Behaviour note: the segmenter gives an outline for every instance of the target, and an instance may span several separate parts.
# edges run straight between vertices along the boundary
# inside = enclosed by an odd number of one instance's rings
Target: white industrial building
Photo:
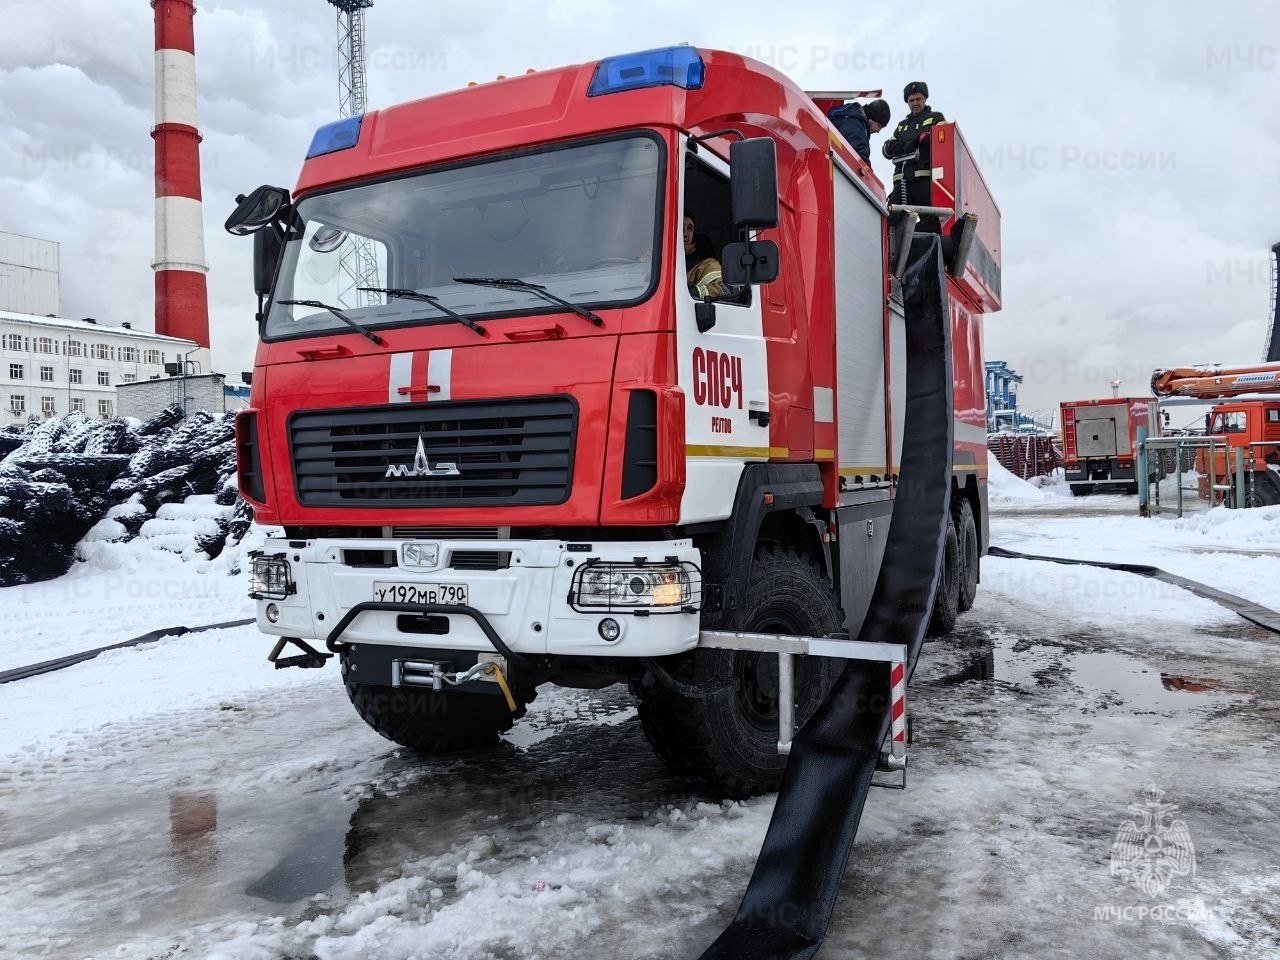
[[[133,329],[130,325],[112,326],[92,320],[74,320],[0,311],[0,423],[25,422],[31,414],[44,418],[78,410],[93,418],[106,418],[118,415],[117,385],[166,378],[166,364],[180,364],[189,373],[206,374],[210,371],[209,349],[194,342]]]
[[[60,312],[59,291],[59,243],[0,231],[0,310],[41,316],[56,315]]]

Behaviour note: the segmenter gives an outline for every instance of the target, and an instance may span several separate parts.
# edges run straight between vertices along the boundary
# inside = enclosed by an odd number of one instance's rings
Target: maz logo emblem
[[[461,475],[456,463],[450,462],[439,462],[433,465],[429,462],[422,436],[419,436],[412,467],[402,464],[394,464],[388,467],[385,474],[385,478],[400,477],[455,477]]]

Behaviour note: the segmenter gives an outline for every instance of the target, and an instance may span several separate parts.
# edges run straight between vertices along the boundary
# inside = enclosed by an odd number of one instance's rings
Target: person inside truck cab
[[[709,240],[705,235],[697,234],[695,221],[689,212],[685,211],[683,218],[683,240],[686,259],[687,280],[691,295],[697,299],[715,298],[728,296],[731,292],[722,279],[721,265],[715,256]]]
[[[907,117],[897,125],[892,135],[883,146],[883,155],[895,163],[890,202],[927,206],[931,204],[932,163],[930,153],[931,135],[934,125],[945,121],[943,114],[932,109],[927,103],[929,92],[926,82],[916,81],[907,84],[904,90],[904,98],[910,111]],[[937,217],[921,217],[921,229],[939,233],[940,225]]]
[[[828,113],[828,118],[864,161],[870,162],[870,136],[881,131],[890,123],[891,111],[887,102],[878,98],[864,106],[854,101],[831,108]]]

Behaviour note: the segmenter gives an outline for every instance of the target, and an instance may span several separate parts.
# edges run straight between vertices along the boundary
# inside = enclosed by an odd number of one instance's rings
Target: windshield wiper
[[[408,289],[394,288],[360,287],[359,290],[367,292],[381,293],[393,298],[420,301],[430,304],[447,316],[463,324],[481,336],[489,337],[488,331],[470,318],[458,313],[443,305],[437,296]]]
[[[343,322],[379,346],[384,346],[385,342],[382,338],[346,315],[339,308],[317,300],[280,300],[276,302],[282,305],[294,305],[305,306],[328,311]]]
[[[603,326],[604,320],[593,312],[558,296],[550,292],[542,285],[515,278],[456,277],[453,282],[467,284],[519,290],[535,294],[550,302],[560,305],[579,315],[598,327]]]

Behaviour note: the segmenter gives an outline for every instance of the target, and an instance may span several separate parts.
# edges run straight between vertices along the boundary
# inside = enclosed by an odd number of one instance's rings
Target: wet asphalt
[[[1108,631],[1026,621],[993,588],[947,639],[928,643],[910,693],[914,743],[907,791],[873,790],[822,957],[1280,957],[1280,790],[1280,683],[1275,668],[1279,638],[1239,621],[1208,628]],[[369,732],[350,709],[335,675],[332,683],[226,702],[212,715],[177,714],[145,729],[113,730],[92,750],[56,760],[11,759],[0,765],[0,956],[107,957],[127,942],[131,956],[200,956],[173,948],[180,932],[201,925],[281,916],[289,923],[339,908],[475,836],[491,837],[485,854],[493,863],[555,853],[556,817],[622,823],[700,796],[652,757],[625,690],[552,691],[500,747],[436,760],[411,755]],[[677,923],[662,902],[640,901],[620,911],[608,936],[501,955],[695,957],[732,915],[753,863],[753,850],[740,850],[721,873],[690,892]],[[1154,897],[1115,871],[1117,831],[1157,794],[1195,844],[1196,872],[1174,876]],[[445,900],[458,894],[445,874],[430,879]]]

